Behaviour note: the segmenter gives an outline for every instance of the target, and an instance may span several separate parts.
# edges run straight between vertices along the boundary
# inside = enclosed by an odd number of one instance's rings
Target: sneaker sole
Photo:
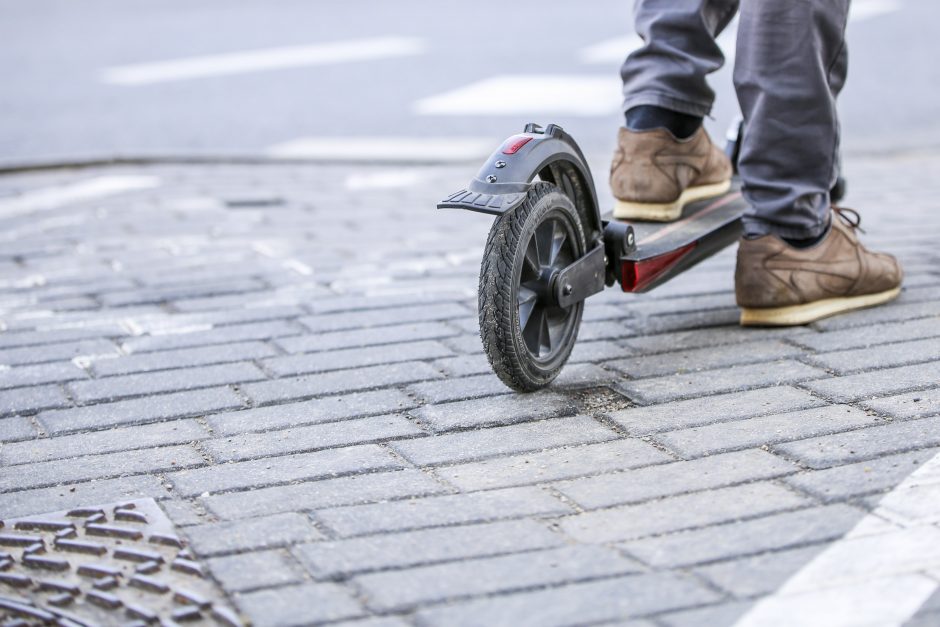
[[[901,286],[879,293],[859,296],[825,299],[806,304],[775,308],[741,308],[740,325],[745,326],[794,326],[807,324],[837,314],[878,305],[892,300],[900,294]]]
[[[694,202],[722,195],[731,188],[731,181],[687,188],[676,201],[669,203],[640,203],[617,200],[613,212],[613,217],[617,219],[629,219],[645,221],[667,222],[676,220],[680,217],[685,206]]]

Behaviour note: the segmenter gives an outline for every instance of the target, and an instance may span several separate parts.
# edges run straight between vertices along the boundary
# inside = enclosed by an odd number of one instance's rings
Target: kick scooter
[[[529,122],[522,133],[508,138],[489,158],[466,189],[451,194],[436,206],[440,209],[460,209],[496,215],[486,243],[479,279],[479,322],[483,346],[493,370],[506,385],[518,391],[535,391],[553,382],[566,362],[576,341],[586,299],[617,283],[624,292],[642,293],[651,290],[735,242],[741,234],[740,219],[747,207],[736,180],[726,194],[686,206],[680,219],[672,223],[626,222],[602,217],[589,166],[575,140],[558,125],[539,126]],[[736,164],[740,127],[737,123],[730,134],[726,152]],[[843,183],[832,192],[841,197]]]

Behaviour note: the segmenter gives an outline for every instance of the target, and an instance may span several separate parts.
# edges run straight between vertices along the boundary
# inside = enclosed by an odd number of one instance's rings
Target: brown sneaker
[[[671,221],[679,218],[684,207],[692,202],[720,195],[730,188],[733,169],[727,156],[713,144],[703,127],[687,139],[678,139],[665,129],[634,131],[622,127],[619,131],[618,144],[611,166],[610,185],[617,202],[613,211],[614,218],[654,221]]]
[[[749,240],[742,238],[738,249],[735,279],[737,303],[741,309],[740,323],[745,326],[780,326],[801,325],[839,313],[881,304],[893,299],[900,293],[903,274],[900,265],[892,255],[870,252],[859,243],[855,230],[859,223],[858,214],[849,209],[834,208],[830,231],[822,241],[810,248],[798,249],[771,235]]]

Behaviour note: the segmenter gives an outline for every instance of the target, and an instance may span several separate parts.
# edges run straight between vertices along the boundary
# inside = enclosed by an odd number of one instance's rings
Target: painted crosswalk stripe
[[[897,0],[854,0],[850,6],[850,20],[857,21],[864,20],[897,11],[902,8],[901,3]]]
[[[859,625],[877,625],[881,627],[899,627],[911,618],[938,587],[937,572],[940,568],[940,477],[940,454],[936,454],[880,501],[877,507],[841,539],[831,544],[789,579],[773,594],[761,600],[736,623],[735,627],[770,627],[796,625],[808,627],[845,627]]]
[[[475,137],[362,137],[320,137],[300,138],[269,147],[266,152],[271,157],[282,159],[304,159],[361,162],[461,162],[488,157],[499,144],[494,140]]]
[[[302,46],[282,47],[170,60],[158,62],[113,67],[102,70],[99,77],[105,83],[128,86],[273,70],[287,68],[399,57],[421,54],[426,50],[424,40],[411,37],[378,37]]]
[[[97,177],[71,184],[31,191],[18,196],[0,201],[0,218],[6,218],[24,214],[52,210],[75,203],[102,198],[129,191],[153,188],[160,184],[159,178],[151,176],[129,175],[114,175]]]
[[[575,116],[594,116],[605,115],[618,111],[621,99],[620,85],[608,75],[552,75],[527,74],[523,75],[499,75],[444,93],[417,101],[414,107],[416,113],[424,115],[510,115],[563,114]]]

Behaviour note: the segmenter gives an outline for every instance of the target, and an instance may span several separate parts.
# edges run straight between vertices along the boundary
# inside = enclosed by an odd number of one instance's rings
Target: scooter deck
[[[625,292],[645,292],[666,281],[736,241],[741,234],[740,219],[749,205],[741,196],[739,183],[735,180],[731,189],[723,195],[690,204],[684,208],[682,216],[676,221],[667,223],[629,221],[634,230],[636,246],[633,250],[621,256],[621,285]],[[611,220],[609,214],[604,220]]]

